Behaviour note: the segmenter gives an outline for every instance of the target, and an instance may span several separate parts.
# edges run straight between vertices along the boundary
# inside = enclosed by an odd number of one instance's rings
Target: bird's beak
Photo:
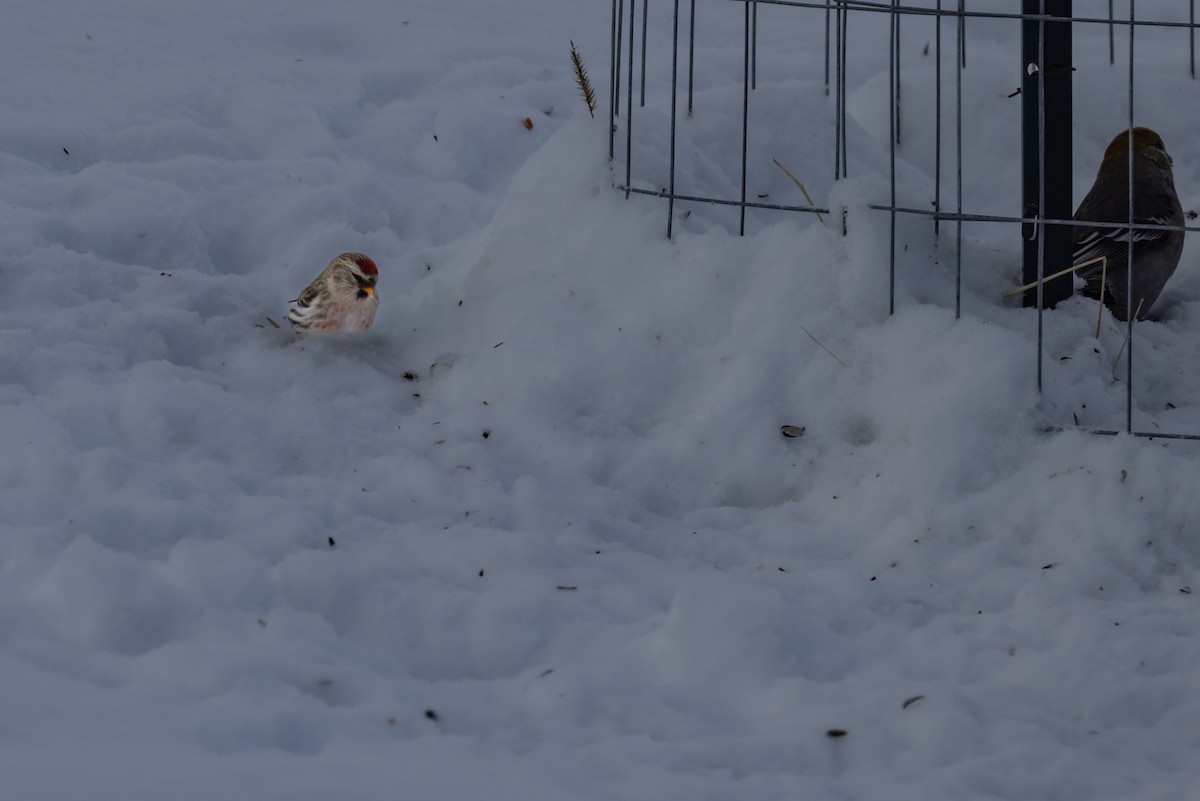
[[[376,294],[374,287],[368,286],[363,287],[363,291],[372,296],[375,296]]]

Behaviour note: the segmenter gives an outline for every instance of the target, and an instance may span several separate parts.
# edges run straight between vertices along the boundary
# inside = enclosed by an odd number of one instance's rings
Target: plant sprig
[[[588,108],[590,115],[593,119],[596,106],[595,94],[582,59],[573,41],[570,39],[570,56],[577,83],[583,98]]]

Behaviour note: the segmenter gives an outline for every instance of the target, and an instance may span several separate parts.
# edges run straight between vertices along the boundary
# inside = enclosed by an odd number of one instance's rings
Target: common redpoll
[[[332,332],[364,332],[372,324],[378,304],[378,297],[375,290],[379,271],[372,259],[360,253],[348,252],[338,256],[308,285],[294,302],[295,306],[288,312],[288,320],[296,331],[302,334]]]
[[[1099,262],[1079,270],[1077,274],[1087,280],[1082,294],[1102,300],[1118,320],[1128,320],[1131,306],[1139,319],[1145,317],[1178,265],[1185,235],[1182,230],[1133,230],[1133,258],[1132,297],[1127,297],[1127,281],[1129,258],[1129,229],[1100,228],[1084,225],[1074,228],[1074,265],[1107,256],[1107,269]],[[1172,160],[1165,150],[1161,137],[1150,128],[1132,128],[1133,168],[1133,220],[1134,224],[1183,225],[1185,217],[1173,183]],[[1095,181],[1074,215],[1075,221],[1126,223],[1129,219],[1129,131],[1121,131],[1108,146]]]

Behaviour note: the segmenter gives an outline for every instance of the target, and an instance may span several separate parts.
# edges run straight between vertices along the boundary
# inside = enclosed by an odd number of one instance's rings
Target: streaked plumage
[[[331,261],[316,279],[308,285],[294,302],[294,307],[288,312],[288,319],[297,333],[305,334],[335,332],[364,332],[372,323],[379,303],[375,288],[378,278],[378,269],[373,260],[361,253],[349,252],[340,255]]]
[[[1178,264],[1183,246],[1183,231],[1133,230],[1133,297],[1127,298],[1129,229],[1084,226],[1074,228],[1074,264],[1078,265],[1101,256],[1107,257],[1107,269],[1102,300],[1117,319],[1127,320],[1132,307],[1140,319],[1146,316]],[[1174,186],[1171,159],[1165,150],[1161,137],[1150,128],[1132,128],[1133,166],[1133,220],[1134,224],[1184,225],[1183,211]],[[1123,131],[1114,138],[1107,148],[1095,182],[1073,216],[1076,221],[1127,222],[1129,218],[1129,185],[1128,181],[1129,131]],[[1077,271],[1087,281],[1082,294],[1097,299],[1101,297],[1102,263]]]

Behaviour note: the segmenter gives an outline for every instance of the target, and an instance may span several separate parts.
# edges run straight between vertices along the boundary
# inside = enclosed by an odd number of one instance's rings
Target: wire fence
[[[667,202],[666,235],[673,237],[677,202],[736,208],[738,233],[745,235],[748,210],[829,215],[830,207],[774,203],[748,196],[747,167],[751,129],[751,97],[759,87],[759,7],[786,8],[807,16],[805,25],[823,28],[823,87],[833,106],[833,144],[830,165],[834,182],[852,175],[847,132],[848,65],[865,53],[878,58],[878,42],[857,35],[865,18],[887,18],[888,196],[868,208],[889,215],[890,255],[888,268],[889,314],[896,310],[897,221],[901,218],[924,218],[932,224],[934,239],[949,238],[953,259],[955,318],[962,314],[963,223],[1009,225],[1036,248],[1038,280],[1028,293],[1037,309],[1036,381],[1041,392],[1045,355],[1043,290],[1048,274],[1043,232],[1061,225],[1066,232],[1078,224],[1127,230],[1131,255],[1134,232],[1148,230],[1200,231],[1200,227],[1135,224],[1133,214],[1133,181],[1129,181],[1129,220],[1120,223],[1072,220],[1070,208],[1060,216],[1046,216],[1044,201],[1018,215],[973,210],[964,191],[964,118],[963,87],[972,29],[988,22],[1038,25],[1036,62],[1025,65],[1037,94],[1036,118],[1038,181],[1044,187],[1047,155],[1046,82],[1054,73],[1046,68],[1045,27],[1065,21],[1046,7],[1056,0],[1026,1],[1022,11],[966,9],[966,0],[913,2],[845,0],[670,0],[669,144],[665,186],[640,186],[634,171],[638,112],[645,107],[648,57],[665,46],[651,46],[648,34],[651,0],[612,0],[609,123],[609,159],[624,166],[616,185],[621,192],[662,198]],[[679,116],[696,114],[697,22],[706,16],[740,6],[741,62],[731,80],[740,79],[740,182],[736,192],[677,191]],[[933,120],[924,121],[934,129],[933,196],[929,209],[898,202],[897,148],[902,142],[902,63],[901,28],[919,18],[933,24]],[[1110,0],[1102,16],[1069,15],[1069,25],[1106,29],[1109,64],[1115,64],[1119,54],[1128,61],[1124,99],[1126,128],[1134,129],[1139,30],[1175,31],[1179,41],[1168,48],[1179,53],[1180,70],[1195,80],[1196,0],[1187,0],[1187,20],[1154,18],[1167,4],[1147,4],[1153,13],[1139,15],[1136,0],[1126,0],[1116,9]],[[1094,434],[1170,439],[1200,440],[1200,433],[1134,430],[1134,314],[1129,314],[1123,354],[1125,361],[1125,424],[1123,429],[1090,429]],[[950,153],[943,142],[943,114],[953,114]],[[952,197],[944,197],[943,186],[953,174]],[[1082,3],[1094,14],[1100,3]],[[1182,7],[1172,2],[1171,11],[1178,17]],[[842,234],[846,234],[845,210],[841,211]],[[923,124],[910,119],[904,131]]]

